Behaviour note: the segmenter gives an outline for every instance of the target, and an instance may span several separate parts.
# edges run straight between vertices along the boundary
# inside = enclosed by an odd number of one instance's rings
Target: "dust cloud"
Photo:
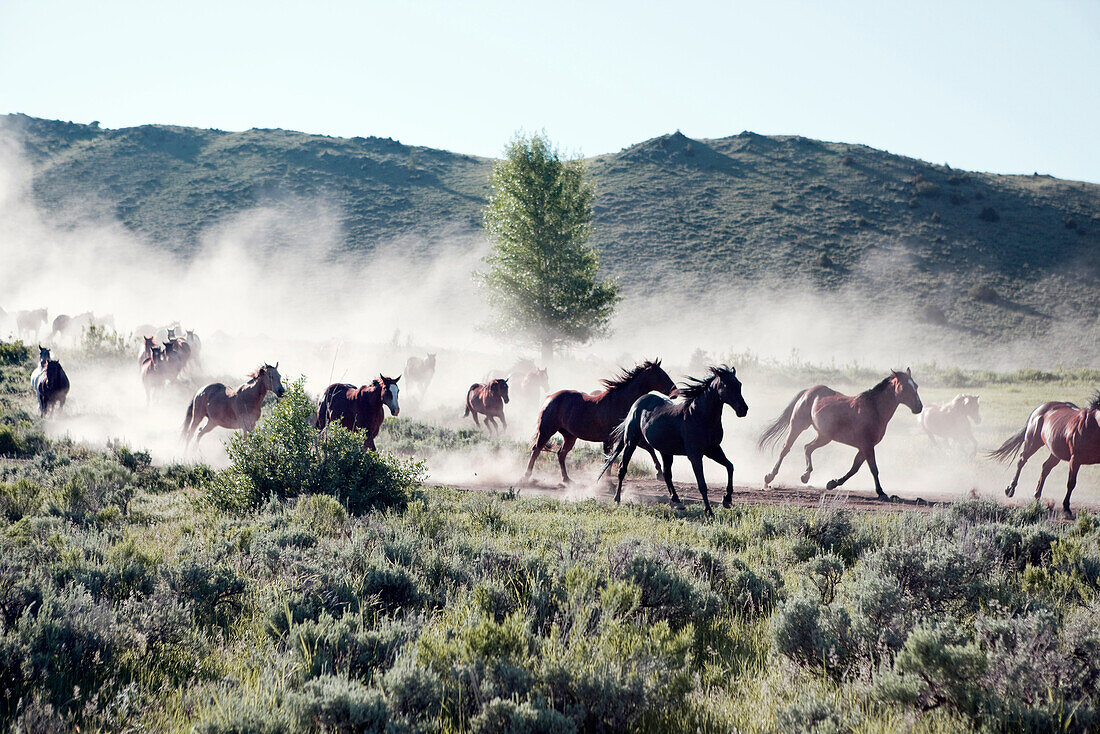
[[[430,258],[424,242],[394,241],[365,252],[346,252],[341,210],[326,201],[271,201],[208,227],[195,251],[183,256],[150,244],[96,207],[73,204],[62,222],[33,204],[33,173],[12,136],[0,135],[0,308],[0,337],[16,333],[13,311],[48,307],[49,319],[91,311],[110,322],[127,341],[127,360],[83,360],[77,335],[51,336],[49,325],[23,339],[51,345],[74,385],[64,414],[47,422],[49,433],[100,446],[113,439],[150,451],[158,462],[200,460],[222,467],[226,431],[216,431],[197,452],[185,454],[177,440],[187,403],[196,390],[214,380],[237,386],[258,364],[278,362],[285,383],[301,375],[313,395],[333,381],[363,384],[379,374],[400,375],[408,357],[437,353],[436,376],[424,395],[403,382],[401,418],[456,429],[474,428],[463,412],[466,389],[493,370],[507,371],[522,358],[538,358],[503,342],[482,326],[491,318],[472,278],[487,247],[479,232],[453,228],[432,239]],[[903,368],[933,363],[992,369],[1069,364],[1095,366],[1097,355],[1084,348],[1100,326],[1055,325],[1046,338],[975,346],[965,332],[947,335],[917,320],[905,294],[896,294],[896,308],[870,307],[853,288],[824,293],[810,282],[742,283],[732,274],[726,287],[678,287],[658,296],[636,294],[627,282],[610,338],[568,352],[549,366],[551,389],[597,390],[599,379],[644,358],[661,357],[674,380],[699,371],[699,352],[738,367],[750,413],[744,420],[725,412],[726,451],[736,466],[736,483],[757,486],[775,458],[757,451],[754,440],[802,386],[761,368],[761,364],[805,364],[876,369]],[[980,459],[933,450],[902,406],[878,452],[886,491],[933,500],[975,493],[998,497],[1011,472]],[[502,440],[456,451],[437,451],[426,457],[432,479],[507,488],[523,475],[541,396],[517,396],[507,408],[509,427]],[[142,332],[176,323],[201,335],[201,366],[147,404],[137,362]],[[815,453],[814,486],[845,472],[853,450],[834,444]],[[1017,410],[976,429],[984,449],[1018,428],[1030,409],[1022,398]],[[577,484],[566,491],[571,498],[606,495],[606,487],[592,483],[598,468],[591,448],[585,464],[570,463]],[[804,436],[788,457],[776,483],[794,485],[802,472]],[[543,454],[535,472],[542,486],[555,487],[558,475],[555,456]],[[856,281],[908,264],[881,259],[869,263]],[[925,387],[920,391],[926,403],[950,399],[958,390]],[[720,494],[725,472],[715,465],[706,467],[712,497]],[[848,491],[874,492],[865,469],[845,486]],[[682,457],[675,462],[676,481],[692,482],[691,469]],[[1083,475],[1076,497],[1096,495],[1095,480]],[[1059,472],[1054,472],[1047,495],[1061,498]],[[833,384],[852,394],[873,385]],[[635,461],[649,476],[648,457],[638,456]]]

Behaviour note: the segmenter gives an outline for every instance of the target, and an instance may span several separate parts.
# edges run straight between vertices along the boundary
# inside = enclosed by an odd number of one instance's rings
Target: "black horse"
[[[620,502],[622,485],[632,454],[637,447],[660,453],[664,463],[663,475],[673,504],[683,507],[672,482],[671,468],[674,455],[686,456],[692,465],[707,514],[712,515],[701,459],[705,456],[727,468],[728,478],[723,506],[730,507],[732,503],[733,465],[726,457],[720,445],[723,437],[722,420],[722,405],[729,405],[739,417],[744,417],[748,411],[734,368],[723,366],[709,368],[711,376],[704,380],[691,378],[679,392],[682,402],[674,402],[662,395],[650,393],[641,397],[633,404],[626,418],[613,432],[614,450],[606,458],[601,477],[619,455],[624,454],[620,466],[615,501]]]
[[[50,360],[32,375],[32,384],[38,400],[40,415],[44,417],[50,408],[63,409],[70,387],[70,383],[58,360]]]

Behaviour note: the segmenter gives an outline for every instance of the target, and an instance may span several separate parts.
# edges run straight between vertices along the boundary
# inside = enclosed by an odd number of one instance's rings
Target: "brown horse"
[[[323,429],[330,423],[338,420],[348,431],[357,432],[361,429],[365,431],[364,450],[376,450],[375,441],[384,420],[384,407],[388,407],[392,416],[400,415],[398,383],[400,376],[393,378],[381,375],[371,383],[358,388],[350,384],[340,383],[332,384],[327,388],[318,404],[317,429]]]
[[[549,391],[549,386],[548,373],[546,368],[538,369],[536,368],[525,373],[520,382],[520,394],[524,400],[534,402],[544,397]]]
[[[250,374],[248,382],[232,390],[222,383],[213,383],[200,390],[190,402],[182,429],[181,438],[186,446],[204,418],[206,422],[195,439],[196,446],[202,437],[217,427],[250,432],[259,420],[263,399],[269,390],[280,398],[284,393],[277,362],[275,366],[265,364]]]
[[[888,424],[900,403],[909,407],[914,414],[919,414],[923,407],[909,369],[904,372],[894,371],[878,384],[854,397],[849,397],[823,385],[814,386],[799,393],[779,417],[761,436],[757,445],[763,449],[777,442],[785,427],[789,429],[781,453],[772,471],[764,477],[765,487],[771,483],[798,435],[812,425],[818,435],[805,446],[806,470],[800,479],[804,483],[808,482],[813,469],[811,456],[813,451],[835,440],[856,448],[857,453],[851,469],[843,477],[827,482],[826,489],[831,490],[840,486],[856,473],[866,460],[874,479],[877,496],[882,500],[887,497],[880,484],[874,448],[883,438]]]
[[[1016,472],[1005,492],[1008,497],[1013,497],[1022,470],[1029,458],[1045,444],[1052,453],[1043,464],[1034,497],[1039,500],[1046,479],[1051,470],[1061,461],[1069,462],[1067,492],[1062,504],[1066,514],[1071,516],[1070,500],[1080,466],[1100,463],[1100,392],[1098,392],[1084,409],[1068,402],[1047,402],[1037,407],[1031,414],[1024,428],[1008,439],[997,449],[988,455],[992,458],[1006,462],[1019,453]]]
[[[670,397],[676,389],[675,384],[663,369],[659,359],[640,363],[630,370],[623,370],[615,379],[601,380],[605,390],[589,394],[573,390],[561,390],[549,396],[540,411],[524,481],[529,480],[536,460],[553,435],[560,432],[564,443],[557,452],[563,483],[571,483],[566,469],[565,458],[578,440],[603,443],[605,455],[612,450],[611,432],[623,421],[634,402],[643,395],[655,390]]]
[[[425,396],[429,385],[434,376],[436,364],[436,353],[430,353],[423,359],[414,356],[408,358],[403,372],[410,390],[416,389],[421,399]]]
[[[172,380],[169,375],[170,370],[164,356],[164,348],[156,346],[148,347],[147,356],[143,357],[140,368],[142,380],[147,399],[147,407],[151,402],[151,397],[154,391],[162,388]]]
[[[917,420],[931,441],[935,446],[937,435],[949,442],[953,439],[972,455],[976,453],[978,444],[973,436],[970,426],[971,419],[975,424],[980,424],[979,397],[975,395],[967,395],[960,394],[947,403],[927,404]]]
[[[190,351],[184,348],[186,344],[177,339],[171,339],[163,343],[163,351],[160,368],[166,381],[171,382],[177,380],[188,363],[190,356]]]
[[[63,409],[70,387],[70,383],[58,360],[48,359],[48,350],[41,350],[46,353],[47,361],[43,364],[32,374],[32,385],[38,401],[40,416],[45,417],[50,409],[59,410]]]
[[[492,380],[486,383],[474,383],[469,388],[466,400],[464,417],[472,415],[475,425],[479,426],[478,413],[485,415],[485,425],[490,434],[495,430],[500,431],[495,419],[499,418],[505,430],[507,426],[503,406],[509,402],[509,387],[507,378]]]

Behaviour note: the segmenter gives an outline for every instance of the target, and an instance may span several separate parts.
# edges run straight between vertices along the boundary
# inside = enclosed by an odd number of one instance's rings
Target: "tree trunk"
[[[553,355],[553,349],[554,345],[552,340],[543,340],[541,346],[541,351],[542,367],[545,368],[552,361]]]

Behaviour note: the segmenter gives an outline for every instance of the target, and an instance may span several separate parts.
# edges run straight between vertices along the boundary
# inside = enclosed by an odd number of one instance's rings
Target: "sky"
[[[857,143],[969,170],[1052,175],[1100,183],[1100,0],[1043,0],[1039,2],[608,2],[563,0],[547,4],[482,0],[257,2],[194,0],[172,4],[139,0],[0,0],[0,111],[119,127],[157,123],[225,129],[280,128],[340,136],[377,136],[470,154],[496,157],[516,131],[545,131],[566,153],[586,156],[608,153],[677,129],[692,138],[726,137],[745,130]]]

